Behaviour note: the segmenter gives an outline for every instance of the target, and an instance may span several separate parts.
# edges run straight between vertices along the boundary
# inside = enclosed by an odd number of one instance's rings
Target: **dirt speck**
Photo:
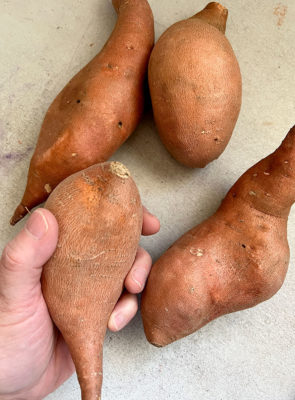
[[[273,13],[276,17],[277,15],[277,26],[279,27],[283,25],[288,9],[288,7],[287,6],[282,4],[283,3],[279,3],[274,7],[273,12]]]
[[[264,126],[272,126],[273,124],[273,122],[269,121],[265,121],[261,124]]]

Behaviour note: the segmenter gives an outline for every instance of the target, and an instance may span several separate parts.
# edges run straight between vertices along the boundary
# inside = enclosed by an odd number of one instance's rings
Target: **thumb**
[[[45,209],[38,209],[31,215],[22,231],[11,241],[7,244],[3,252],[0,262],[0,298],[9,303],[21,303],[32,298],[40,287],[40,279],[42,271],[42,267],[51,256],[56,248],[58,236],[58,227],[57,222],[52,213]]]

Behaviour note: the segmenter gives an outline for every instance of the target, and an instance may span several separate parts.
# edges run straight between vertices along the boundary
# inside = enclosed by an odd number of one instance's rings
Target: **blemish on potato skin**
[[[190,251],[191,254],[195,256],[200,257],[204,255],[204,251],[202,249],[196,248],[191,248]]]
[[[50,184],[45,184],[44,187],[45,191],[49,194],[52,192],[52,188],[51,188]]]
[[[110,165],[110,171],[114,174],[120,177],[121,178],[126,179],[130,177],[130,173],[129,171],[122,163],[118,162],[111,162]]]
[[[82,174],[83,181],[84,180],[88,185],[92,186],[96,183],[87,175],[86,174],[84,171]]]
[[[266,225],[262,224],[260,224],[259,226],[258,224],[258,229],[263,232],[265,232],[269,231],[269,229]]]
[[[112,65],[111,63],[108,63],[107,66],[108,69],[111,70],[117,70],[120,68],[116,65]]]

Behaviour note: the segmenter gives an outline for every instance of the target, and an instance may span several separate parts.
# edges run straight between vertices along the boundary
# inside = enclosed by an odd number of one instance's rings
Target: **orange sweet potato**
[[[67,178],[52,192],[45,205],[55,216],[59,225],[59,239],[56,251],[53,256],[44,267],[42,278],[42,289],[51,317],[68,345],[75,365],[82,393],[82,400],[99,400],[102,381],[102,347],[109,317],[122,291],[124,280],[134,261],[142,228],[142,207],[138,191],[126,167],[117,162],[108,162],[90,167]]]
[[[279,289],[284,281],[289,261],[289,249],[287,239],[287,221],[290,209],[295,200],[294,180],[295,176],[295,125],[276,151],[249,169],[230,190],[215,214],[180,238],[160,258],[154,265],[143,296],[141,308],[145,332],[148,340],[158,346],[164,346],[194,332],[212,320],[222,315],[251,307],[272,297]]]
[[[170,27],[160,38],[152,52],[149,64],[149,84],[155,121],[161,140],[173,157],[178,161],[188,167],[203,167],[220,156],[228,144],[238,117],[241,105],[241,76],[239,66],[232,48],[224,34],[228,12],[223,6],[215,2],[208,4],[206,8],[191,18],[177,23]]]
[[[109,39],[99,54],[70,81],[53,102],[46,115],[42,126],[37,145],[30,164],[26,189],[24,195],[11,220],[12,226],[25,216],[29,210],[46,200],[50,192],[57,184],[70,175],[94,164],[105,161],[116,151],[135,129],[139,121],[143,110],[144,92],[144,80],[146,75],[148,62],[154,41],[154,30],[153,15],[147,0],[113,0],[113,4],[118,13],[118,21]]]

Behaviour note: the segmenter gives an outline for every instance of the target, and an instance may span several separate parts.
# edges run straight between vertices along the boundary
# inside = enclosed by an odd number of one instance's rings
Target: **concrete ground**
[[[127,165],[136,179],[144,204],[160,218],[162,225],[161,232],[151,238],[143,238],[142,243],[155,259],[181,234],[213,213],[229,188],[246,169],[277,147],[295,120],[295,82],[294,78],[295,8],[294,0],[260,0],[223,0],[229,11],[227,34],[239,61],[243,77],[243,107],[232,139],[223,156],[203,170],[189,170],[177,164],[169,155],[160,143],[151,115],[147,114],[135,133],[113,157]],[[196,333],[163,349],[156,349],[146,342],[139,315],[122,333],[108,334],[105,341],[103,400],[132,400],[197,400],[295,400],[295,394],[295,223],[295,209],[289,217],[288,235],[291,252],[290,266],[283,288],[272,299],[252,309],[225,316],[211,323]],[[38,0],[0,0],[0,7],[0,196],[0,228],[1,248],[23,226],[23,222],[14,228],[9,226],[8,221],[23,192],[28,166],[44,114],[54,97],[73,75],[99,51],[113,28],[116,18],[111,4],[106,0]],[[203,0],[149,0],[155,16],[157,37],[174,22],[193,15],[207,3]],[[81,398],[76,378],[75,375],[46,400],[73,400]]]

